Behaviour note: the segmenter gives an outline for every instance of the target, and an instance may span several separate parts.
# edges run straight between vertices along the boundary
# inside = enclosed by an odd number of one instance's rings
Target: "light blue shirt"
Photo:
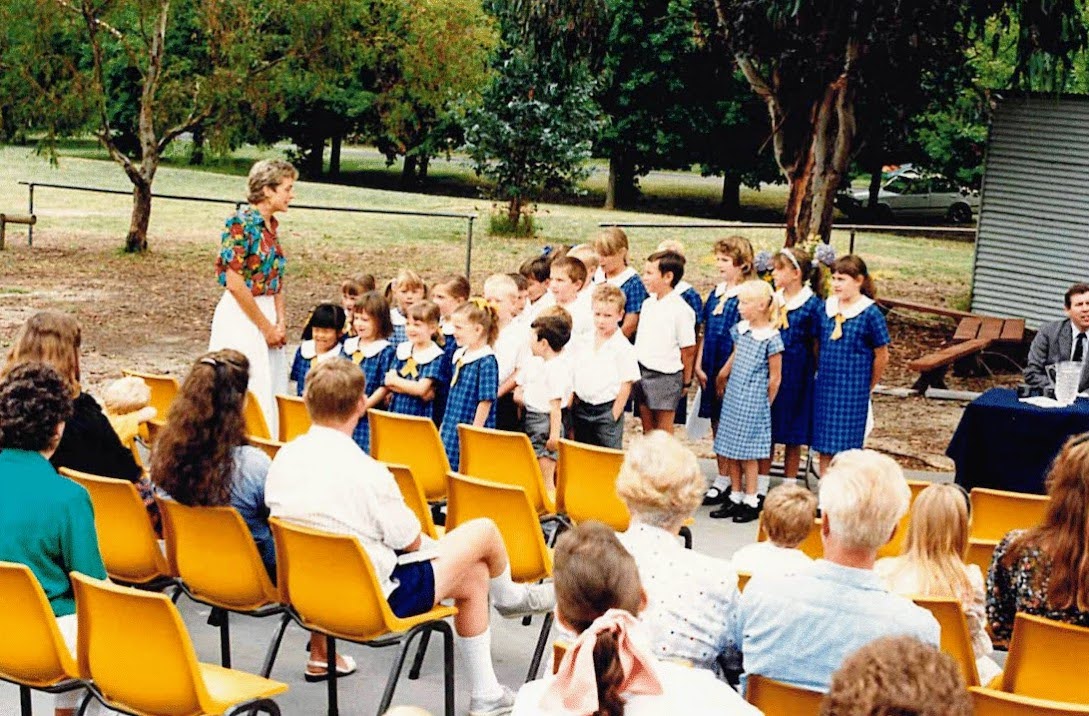
[[[847,656],[878,638],[895,635],[910,635],[935,646],[940,643],[940,627],[929,611],[886,589],[874,571],[847,567],[824,560],[817,560],[810,566],[788,575],[754,575],[741,595],[736,626],[746,673],[754,673],[811,690],[827,692],[832,675]]]

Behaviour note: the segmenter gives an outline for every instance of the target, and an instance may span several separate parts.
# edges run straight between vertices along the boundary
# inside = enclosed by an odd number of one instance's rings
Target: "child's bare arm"
[[[488,400],[484,401],[480,401],[477,405],[476,411],[473,422],[473,425],[477,427],[484,427],[492,405],[492,401]]]
[[[870,390],[872,391],[880,380],[889,360],[889,351],[887,345],[874,348],[874,358],[872,370]]]
[[[692,382],[696,351],[696,345],[685,347],[680,350],[683,369],[683,383],[687,386]]]
[[[387,388],[383,386],[376,389],[368,398],[366,402],[366,407],[368,410],[376,407],[382,404],[386,399],[388,392],[389,392]]]
[[[702,364],[704,345],[704,338],[702,334],[697,337],[697,345],[696,356],[694,362],[694,375],[701,388],[707,389],[708,376],[702,369]]]
[[[769,404],[773,403],[778,393],[781,382],[782,353],[769,356],[768,361],[769,372],[768,393],[768,400]]]
[[[497,397],[502,397],[514,390],[517,384],[516,377],[516,373],[512,373],[499,387],[497,394]]]
[[[732,364],[737,350],[731,352],[731,356],[730,357],[720,370],[715,382],[716,393],[719,398],[723,396],[728,377],[732,369]]]
[[[639,321],[639,313],[626,313],[621,323],[620,330],[627,339],[631,340],[637,329]]]

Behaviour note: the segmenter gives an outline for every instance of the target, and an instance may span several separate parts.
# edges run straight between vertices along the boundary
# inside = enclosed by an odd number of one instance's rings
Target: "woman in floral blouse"
[[[216,263],[218,283],[226,289],[214,313],[209,344],[210,351],[232,348],[247,356],[250,366],[249,389],[254,393],[265,415],[273,435],[277,432],[275,394],[286,392],[286,331],[283,280],[286,258],[277,236],[278,223],[274,215],[287,210],[294,196],[294,184],[299,174],[291,164],[282,160],[261,160],[251,168],[248,179],[249,207],[227,218]]]
[[[988,577],[987,616],[996,644],[1008,642],[1012,632],[1015,613],[1022,612],[1081,626],[1089,626],[1089,560],[1086,553],[1089,509],[1089,432],[1067,441],[1046,480],[1050,500],[1044,520],[1032,529],[1010,531],[996,547]]]

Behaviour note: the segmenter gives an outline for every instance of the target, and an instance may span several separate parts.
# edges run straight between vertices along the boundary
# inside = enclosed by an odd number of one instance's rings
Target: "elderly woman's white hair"
[[[673,531],[679,530],[684,520],[691,516],[701,503],[706,486],[695,455],[672,436],[662,431],[654,431],[644,436],[635,438],[627,450],[617,481],[617,491],[622,500],[626,503],[634,518],[645,523]]]
[[[265,200],[264,187],[276,188],[288,178],[298,179],[298,171],[291,163],[280,159],[268,159],[258,161],[252,166],[248,176],[248,203],[255,205]]]
[[[895,527],[910,507],[910,491],[900,466],[889,457],[871,450],[848,450],[838,454],[821,480],[819,500],[822,514],[827,516],[830,532],[847,547],[876,550],[889,541]]]

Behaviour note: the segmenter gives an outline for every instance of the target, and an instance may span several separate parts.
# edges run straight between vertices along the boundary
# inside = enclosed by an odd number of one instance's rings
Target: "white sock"
[[[729,498],[732,503],[736,504],[740,504],[742,501],[742,494],[738,491],[731,491]]]
[[[508,563],[501,574],[491,579],[489,585],[489,594],[493,604],[506,605],[515,603],[522,599],[526,589],[525,585],[514,583],[512,580],[510,567]]]
[[[721,474],[715,477],[712,487],[717,489],[721,492],[726,492],[730,488],[731,482],[729,477]]]
[[[770,476],[766,475],[758,475],[757,484],[757,493],[762,495],[766,495],[768,491],[770,482]]]
[[[785,477],[781,479],[780,485],[794,486],[798,486],[800,484],[798,478]]]
[[[743,503],[751,507],[757,507],[759,503],[757,494],[753,493],[746,493],[743,499]]]
[[[491,654],[491,641],[490,628],[477,636],[467,637],[458,636],[455,643],[469,677],[471,695],[483,699],[493,699],[502,694],[502,688],[498,681],[494,671]]]

